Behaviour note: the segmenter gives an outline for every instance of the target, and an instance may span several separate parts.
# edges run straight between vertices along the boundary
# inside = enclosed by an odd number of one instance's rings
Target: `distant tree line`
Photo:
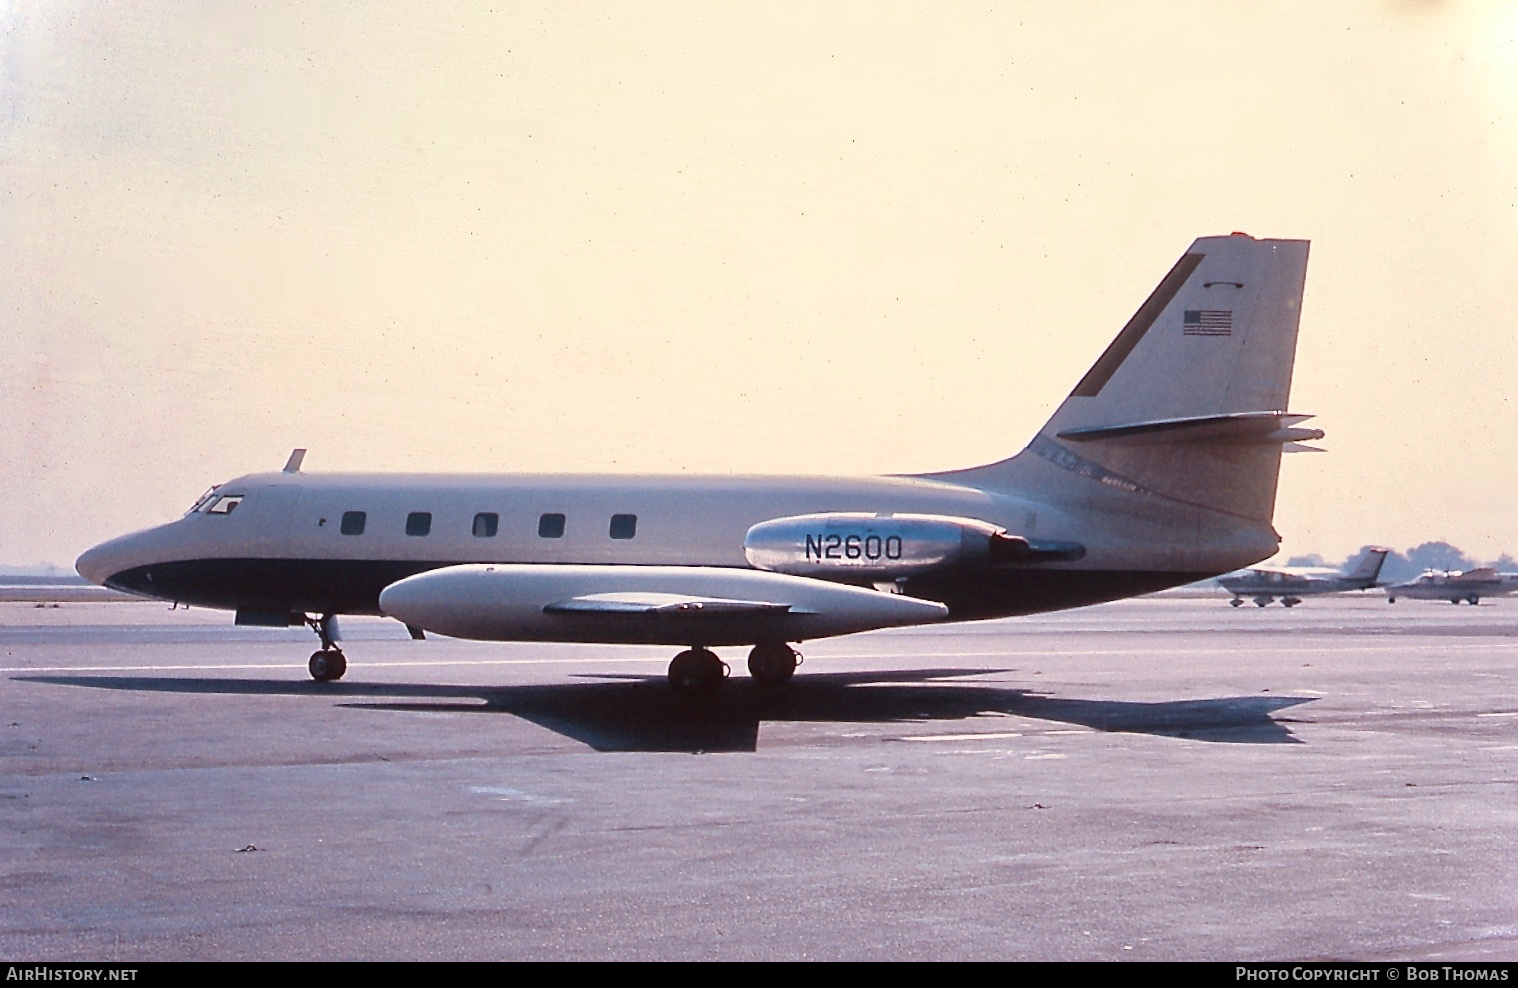
[[[1491,566],[1500,572],[1518,572],[1518,561],[1505,552],[1495,560],[1482,562],[1468,556],[1455,546],[1444,541],[1429,541],[1403,552],[1393,551],[1387,556],[1379,577],[1380,582],[1400,582],[1415,579],[1428,570],[1447,571],[1462,571]],[[1366,544],[1340,562],[1330,562],[1317,553],[1288,558],[1286,566],[1321,567],[1345,569],[1361,558],[1371,546]]]

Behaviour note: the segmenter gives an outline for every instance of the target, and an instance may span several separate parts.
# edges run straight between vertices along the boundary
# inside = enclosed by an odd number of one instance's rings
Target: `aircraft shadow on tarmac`
[[[114,690],[219,694],[316,696],[347,700],[339,705],[372,710],[512,714],[601,751],[755,752],[760,722],[916,724],[1006,716],[1073,724],[1105,732],[1146,734],[1215,742],[1267,744],[1301,743],[1272,712],[1317,698],[1250,696],[1151,702],[1071,699],[969,681],[965,670],[925,669],[877,673],[828,673],[801,675],[780,689],[762,687],[748,679],[735,677],[713,696],[695,700],[672,694],[662,676],[584,676],[598,681],[556,685],[502,686],[341,682],[327,683],[245,679],[27,675],[16,680]]]

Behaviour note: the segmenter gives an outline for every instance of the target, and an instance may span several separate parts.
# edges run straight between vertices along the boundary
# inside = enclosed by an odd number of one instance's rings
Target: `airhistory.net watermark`
[[[6,965],[5,982],[61,982],[130,981],[136,981],[138,968],[126,968],[62,965],[31,964],[27,965]]]

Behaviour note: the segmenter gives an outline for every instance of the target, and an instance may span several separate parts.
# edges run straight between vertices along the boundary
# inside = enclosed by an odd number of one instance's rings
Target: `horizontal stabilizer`
[[[714,597],[700,597],[669,593],[612,593],[586,595],[548,604],[543,607],[545,613],[627,614],[693,617],[704,615],[724,615],[744,613],[807,613],[788,604]]]
[[[1077,443],[1103,442],[1133,445],[1163,443],[1219,442],[1238,443],[1287,443],[1324,438],[1321,430],[1295,428],[1313,416],[1271,411],[1255,411],[1203,416],[1164,419],[1071,429],[1057,433],[1058,438]]]

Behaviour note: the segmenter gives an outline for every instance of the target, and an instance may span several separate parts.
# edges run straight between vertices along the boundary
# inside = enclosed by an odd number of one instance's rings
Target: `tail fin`
[[[1365,554],[1352,571],[1346,574],[1346,578],[1357,581],[1361,581],[1368,587],[1374,584],[1390,551],[1389,549],[1377,547],[1368,547]]]
[[[1235,234],[1197,239],[1154,290],[1023,453],[1000,463],[934,477],[993,488],[1009,489],[1057,484],[1061,493],[1079,495],[1081,485],[1159,497],[1268,524],[1272,516],[1282,447],[1323,433],[1295,427],[1309,416],[1286,415],[1309,246],[1304,240],[1262,240]],[[1063,470],[1063,481],[1047,471],[1048,463]]]

